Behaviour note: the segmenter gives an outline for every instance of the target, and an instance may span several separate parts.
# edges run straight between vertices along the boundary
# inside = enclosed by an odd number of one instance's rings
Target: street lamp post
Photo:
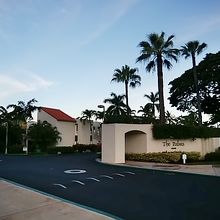
[[[104,123],[105,115],[105,106],[103,105],[99,105],[96,107],[104,109],[103,110],[103,121]]]

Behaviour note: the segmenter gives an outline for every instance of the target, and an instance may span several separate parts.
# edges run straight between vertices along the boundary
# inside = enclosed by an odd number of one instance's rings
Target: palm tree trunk
[[[152,102],[152,107],[153,109],[152,110],[153,116],[155,119],[155,102]]]
[[[195,57],[196,56],[192,55],[193,69],[193,73],[195,86],[197,99],[197,104],[198,116],[198,120],[199,126],[202,126],[202,114],[201,105],[201,101],[199,91],[198,79],[197,75],[196,64]]]
[[[129,110],[128,97],[128,83],[129,82],[125,81],[125,89],[126,101],[127,115],[129,115]]]
[[[159,99],[160,121],[161,124],[165,124],[165,111],[164,102],[163,85],[163,78],[162,63],[162,59],[161,55],[157,57],[157,69],[158,79],[158,83]]]

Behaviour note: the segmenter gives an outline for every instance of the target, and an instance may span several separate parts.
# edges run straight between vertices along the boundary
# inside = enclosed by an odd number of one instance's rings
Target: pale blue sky
[[[110,83],[114,70],[126,64],[132,67],[138,67],[142,80],[142,86],[135,89],[130,89],[130,104],[133,109],[138,110],[140,105],[145,105],[148,101],[142,95],[157,91],[157,78],[156,73],[146,73],[143,64],[134,63],[141,49],[137,47],[139,42],[146,39],[146,35],[153,32],[159,33],[163,31],[168,35],[175,34],[174,44],[178,48],[189,40],[196,40],[207,43],[208,47],[204,53],[198,57],[198,63],[209,51],[214,53],[220,50],[220,0],[203,1],[199,0],[187,0],[183,1],[175,0],[54,0],[0,0],[0,105],[6,106],[19,100],[27,101],[33,98],[37,98],[39,106],[43,106],[59,108],[74,117],[80,116],[81,112],[86,109],[97,109],[97,105],[102,104],[104,99],[109,97],[111,92],[119,94],[125,93],[123,84]],[[167,99],[169,90],[168,83],[175,78],[179,76],[187,69],[191,67],[191,61],[180,58],[177,64],[173,63],[171,71],[164,71],[165,106],[167,110],[176,113],[175,109],[170,107]]]

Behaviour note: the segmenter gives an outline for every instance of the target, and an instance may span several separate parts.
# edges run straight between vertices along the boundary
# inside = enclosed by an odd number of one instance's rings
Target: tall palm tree
[[[181,52],[184,57],[185,55],[185,59],[187,59],[189,57],[193,58],[192,59],[193,70],[193,74],[195,86],[197,101],[198,118],[199,122],[198,120],[200,127],[202,124],[202,118],[201,101],[199,92],[198,75],[197,77],[196,60],[196,55],[198,55],[203,52],[203,51],[207,46],[207,44],[205,43],[200,44],[199,41],[189,41],[189,42],[184,45],[186,46],[182,46]]]
[[[8,122],[10,119],[10,115],[6,108],[2,106],[0,106],[0,123]]]
[[[92,135],[92,117],[95,116],[95,112],[94,110],[90,110],[86,109],[87,110],[82,111],[82,117],[80,119],[82,122],[83,120],[84,126],[87,120],[89,123],[90,135]]]
[[[155,94],[152,92],[151,91],[150,95],[145,94],[144,97],[147,97],[148,99],[151,103],[148,103],[152,110],[153,117],[155,117],[155,107],[159,112],[159,104],[157,103],[159,100],[159,94],[157,91]]]
[[[147,62],[146,70],[147,72],[154,71],[157,67],[158,85],[159,97],[160,123],[164,124],[165,122],[165,112],[164,103],[163,82],[163,66],[164,66],[169,70],[172,66],[170,60],[173,60],[177,62],[177,55],[179,54],[179,50],[173,48],[173,41],[174,35],[169,36],[165,41],[165,34],[163,31],[160,35],[156,33],[151,33],[148,37],[148,41],[143,41],[139,43],[139,47],[141,47],[141,55],[137,58],[136,62],[140,62],[145,61]]]
[[[127,108],[127,114],[131,113],[129,111],[128,93],[128,86],[132,88],[134,88],[141,85],[141,77],[135,73],[139,71],[138,70],[137,68],[131,68],[127,65],[124,66],[122,66],[121,70],[119,69],[115,69],[115,71],[113,75],[112,82],[120,82],[124,83],[125,87],[126,104]]]
[[[33,98],[26,103],[23,101],[18,101],[18,104],[11,104],[7,106],[7,109],[12,108],[14,109],[10,113],[14,121],[18,122],[17,123],[21,122],[25,122],[26,123],[30,118],[30,120],[33,119],[32,114],[34,111],[38,109],[38,107],[33,104],[37,102],[37,100]]]
[[[126,114],[126,111],[127,107],[125,103],[124,102],[125,95],[116,95],[115,93],[111,93],[111,97],[113,98],[108,98],[104,100],[104,103],[108,103],[111,104],[108,108],[106,112],[107,114],[112,115],[119,116],[117,115],[122,115]]]

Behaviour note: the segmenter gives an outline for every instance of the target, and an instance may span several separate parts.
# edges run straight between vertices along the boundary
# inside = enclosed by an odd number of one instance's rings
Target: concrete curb
[[[114,164],[102,162],[99,158],[95,160],[97,161],[96,162],[107,165],[112,166],[128,167],[138,169],[144,169],[153,171],[168,172],[172,172],[184,174],[191,175],[200,175],[204,176],[215,177],[219,178],[220,177],[214,169],[212,167],[213,173],[214,174],[200,173],[192,172],[188,172],[184,170],[181,170],[181,166],[179,170],[172,170],[171,167],[167,166],[166,166],[163,168],[156,168],[152,167],[142,166],[127,164]],[[179,164],[176,165],[180,166]],[[191,165],[186,165],[189,166]],[[158,167],[160,167],[159,165]]]

